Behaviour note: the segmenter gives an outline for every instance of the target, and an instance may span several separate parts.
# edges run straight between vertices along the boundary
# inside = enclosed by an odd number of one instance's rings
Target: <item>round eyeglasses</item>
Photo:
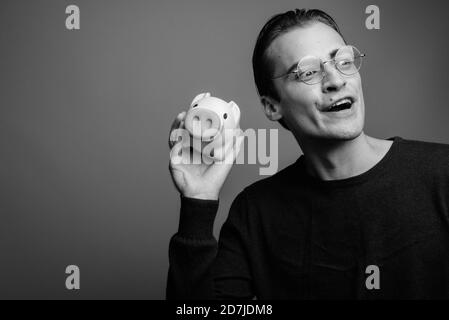
[[[284,77],[291,74],[295,74],[295,79],[310,85],[320,83],[326,75],[326,71],[324,69],[324,65],[330,61],[342,75],[349,76],[356,74],[360,70],[362,62],[362,58],[366,56],[365,54],[361,53],[358,49],[351,45],[347,45],[338,49],[335,53],[334,58],[326,61],[323,61],[317,57],[313,56],[305,56],[299,61],[295,69],[282,75],[271,78],[272,79],[276,79]]]

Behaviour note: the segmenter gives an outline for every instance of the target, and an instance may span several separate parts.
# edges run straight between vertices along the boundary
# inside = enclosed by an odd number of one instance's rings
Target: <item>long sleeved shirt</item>
[[[233,202],[227,219],[222,228],[218,243],[212,235],[213,225],[219,202],[181,197],[181,208],[179,230],[171,239],[169,247],[169,273],[167,285],[167,299],[227,298],[238,299],[353,299],[412,299],[449,298],[449,145],[414,141],[395,137],[389,151],[375,166],[362,174],[342,180],[324,181],[307,174],[303,155],[293,164],[270,177],[259,181],[244,189]]]

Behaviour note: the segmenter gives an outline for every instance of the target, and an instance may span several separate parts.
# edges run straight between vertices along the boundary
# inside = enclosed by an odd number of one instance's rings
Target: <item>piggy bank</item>
[[[215,161],[219,161],[224,160],[228,152],[232,149],[233,143],[233,136],[238,128],[240,129],[239,123],[240,121],[240,111],[237,105],[233,101],[227,102],[221,99],[211,96],[210,93],[201,93],[194,98],[187,112],[184,122],[184,126],[192,138],[192,143],[193,149],[205,156],[210,158]]]

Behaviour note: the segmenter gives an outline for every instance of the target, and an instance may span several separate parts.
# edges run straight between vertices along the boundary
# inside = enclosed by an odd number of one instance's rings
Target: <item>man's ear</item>
[[[283,118],[282,117],[282,110],[279,103],[270,97],[266,96],[262,96],[260,99],[264,109],[264,112],[268,119],[272,121],[278,121]]]

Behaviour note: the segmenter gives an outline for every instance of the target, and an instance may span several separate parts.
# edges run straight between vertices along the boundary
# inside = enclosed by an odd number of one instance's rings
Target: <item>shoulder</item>
[[[404,139],[398,137],[398,144],[400,145],[399,152],[400,156],[404,159],[408,159],[409,163],[411,162],[415,162],[418,164],[428,168],[449,168],[449,144]]]
[[[295,183],[295,176],[297,176],[298,170],[298,165],[299,159],[297,161],[289,165],[275,174],[259,180],[247,186],[239,195],[239,197],[244,197],[252,201],[257,200],[261,200],[273,198],[274,194],[286,189],[291,185]]]
[[[397,138],[397,142],[396,151],[393,163],[394,165],[396,174],[404,173],[411,179],[417,179],[423,183],[429,183],[433,185],[437,182],[446,184],[449,180],[449,145],[441,143],[421,141]]]
[[[274,208],[280,203],[284,203],[285,197],[287,197],[288,190],[294,183],[294,176],[297,171],[297,161],[271,176],[259,180],[245,187],[236,197],[232,202],[228,217],[227,222],[232,225],[246,226],[257,225],[256,221],[260,221],[262,217],[266,217],[275,212]]]

